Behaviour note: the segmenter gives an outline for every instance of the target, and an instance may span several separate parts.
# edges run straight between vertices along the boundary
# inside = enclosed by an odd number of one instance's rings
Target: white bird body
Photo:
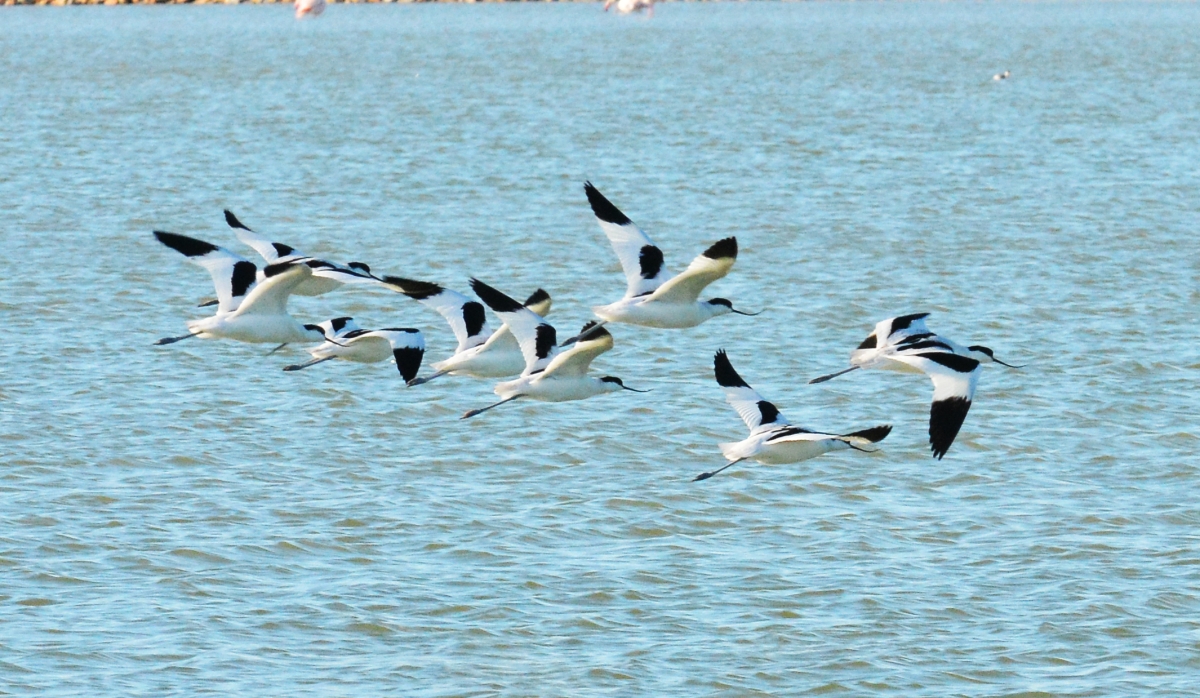
[[[302,325],[286,312],[286,304],[294,288],[310,277],[313,271],[305,265],[286,263],[267,267],[265,280],[257,284],[234,311],[188,321],[187,326],[191,334],[203,338],[219,338],[252,343],[286,343],[324,339],[324,334],[317,325]]]
[[[431,366],[437,373],[418,381],[423,383],[441,374],[462,375],[480,378],[498,378],[520,374],[525,366],[525,361],[519,345],[507,324],[503,324],[493,333],[488,325],[483,305],[461,294],[434,283],[389,276],[385,276],[384,283],[411,298],[435,310],[446,319],[458,341],[456,352],[450,357]],[[551,296],[539,288],[526,301],[525,306],[541,317],[548,314],[552,306]]]
[[[326,334],[326,342],[307,350],[314,359],[304,364],[289,366],[285,370],[295,371],[327,360],[336,359],[359,363],[376,363],[392,358],[405,381],[412,380],[419,370],[425,349],[424,337],[419,330],[411,328],[390,328],[371,330],[359,328],[352,318],[342,317],[318,324]]]
[[[970,408],[984,363],[995,363],[1016,368],[995,358],[992,350],[983,346],[964,346],[929,331],[924,322],[929,313],[893,317],[878,323],[873,331],[851,354],[851,368],[814,379],[809,383],[818,383],[857,369],[879,369],[907,373],[922,373],[930,377],[934,387],[929,426],[930,445],[935,458],[941,459],[952,444]]]
[[[313,271],[313,275],[297,288],[292,294],[302,296],[319,296],[339,288],[345,284],[377,284],[381,281],[371,274],[369,266],[360,262],[352,262],[346,266],[307,255],[286,244],[274,242],[242,224],[232,212],[224,210],[227,225],[234,230],[240,241],[256,250],[269,265],[286,262],[306,262]]]
[[[625,386],[620,379],[612,376],[592,377],[587,375],[591,363],[596,357],[613,347],[612,335],[592,322],[585,325],[580,336],[588,335],[564,351],[557,347],[555,329],[532,310],[484,283],[472,278],[472,289],[509,327],[520,347],[524,360],[524,370],[519,378],[498,384],[494,391],[502,400],[490,406],[465,413],[463,419],[517,398],[526,398],[544,402],[562,402],[586,399],[600,394],[625,390],[640,392]]]
[[[606,0],[603,8],[606,12],[610,6],[615,4],[618,12],[622,14],[628,14],[640,11],[644,9],[648,11],[648,16],[653,16],[653,0]]]
[[[866,450],[865,446],[883,440],[892,430],[888,424],[848,434],[832,434],[816,432],[791,425],[773,404],[767,401],[744,381],[732,366],[724,350],[719,350],[714,357],[714,374],[725,395],[727,401],[739,414],[750,431],[750,435],[742,441],[718,444],[722,453],[728,462],[725,468],[743,460],[751,460],[765,464],[787,464],[807,460],[832,451],[848,449]],[[710,473],[704,473],[695,479],[707,479],[724,468]]]
[[[695,259],[684,272],[672,278],[666,273],[662,251],[635,224],[596,189],[591,183],[586,182],[585,192],[597,220],[617,255],[627,279],[627,288],[624,298],[614,303],[593,308],[593,312],[606,322],[618,322],[660,328],[683,328],[694,327],[713,317],[733,313],[752,315],[734,309],[731,302],[721,298],[699,301],[699,295],[708,285],[726,276],[734,265],[738,251],[736,238],[731,237],[720,240]]]

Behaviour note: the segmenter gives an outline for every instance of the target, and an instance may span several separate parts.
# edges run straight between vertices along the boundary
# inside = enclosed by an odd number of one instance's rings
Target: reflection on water
[[[1189,692],[1197,626],[1196,392],[1200,355],[1195,337],[1199,70],[1194,4],[812,4],[661,5],[653,20],[607,16],[598,5],[485,7],[333,6],[318,23],[295,23],[287,7],[9,9],[0,20],[0,108],[9,127],[0,142],[0,238],[9,270],[0,281],[7,356],[0,364],[1,674],[13,691],[52,694],[270,693],[447,695],[787,695],[810,691],[839,695],[1103,695]],[[151,238],[158,227],[237,247],[220,214],[228,206],[253,227],[307,251],[464,289],[470,274],[520,296],[542,285],[555,296],[554,323],[569,332],[624,288],[619,268],[582,195],[589,178],[653,236],[676,271],[713,240],[736,234],[742,251],[732,274],[711,291],[765,315],[721,317],[684,333],[615,326],[616,347],[595,368],[651,389],[563,405],[514,404],[463,423],[456,416],[491,399],[489,383],[453,378],[406,390],[392,367],[330,363],[293,375],[278,370],[305,355],[214,341],[153,348],[152,340],[178,332],[211,290],[206,275]],[[964,343],[984,343],[1025,370],[988,366],[963,431],[943,462],[927,456],[928,381],[869,372],[810,387],[805,380],[838,368],[877,319],[924,309],[933,329]],[[888,422],[896,427],[878,455],[843,453],[791,466],[742,466],[702,484],[689,478],[720,463],[716,443],[744,436],[711,377],[712,352],[719,347],[796,422],[827,430]],[[441,318],[399,295],[348,290],[291,303],[304,322],[352,314],[365,326],[421,326],[433,361],[454,349]]]

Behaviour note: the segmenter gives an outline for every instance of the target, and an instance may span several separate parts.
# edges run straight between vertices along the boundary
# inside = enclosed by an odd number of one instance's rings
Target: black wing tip
[[[929,431],[931,450],[934,458],[940,460],[948,451],[955,439],[968,413],[971,403],[967,398],[953,397],[933,402],[931,406]]]
[[[246,226],[228,209],[224,209],[224,214],[228,227],[242,229],[253,232]]]
[[[471,278],[470,283],[471,287],[478,297],[495,312],[516,312],[522,310],[523,306],[515,300],[505,294],[477,279]]]
[[[592,341],[607,336],[611,336],[611,334],[605,327],[601,326],[597,328],[597,321],[589,321],[583,325],[577,337],[585,334],[589,335],[581,341]]]
[[[405,347],[393,349],[393,356],[399,372],[406,383],[416,378],[421,365],[425,350],[420,348]]]
[[[584,185],[585,193],[595,216],[602,221],[618,225],[626,225],[631,223],[632,221],[596,189],[588,180]]]
[[[892,425],[882,425],[858,431],[844,435],[848,437],[857,437],[865,439],[873,443],[877,443],[885,439],[891,432],[893,428]]]
[[[750,387],[740,376],[733,367],[724,349],[719,349],[714,356],[714,372],[716,381],[720,386],[733,388],[740,387],[750,388]]]
[[[526,307],[550,300],[550,295],[544,289],[538,288],[525,300],[524,305]]]
[[[263,269],[264,277],[269,278],[280,274],[295,266],[299,265],[295,262],[282,262],[280,263],[270,264]]]
[[[381,280],[386,284],[394,287],[401,293],[412,299],[420,301],[442,293],[445,289],[436,283],[409,279],[403,277],[384,275]]]
[[[716,260],[719,259],[736,259],[738,252],[738,247],[736,237],[728,237],[716,242],[703,252],[703,256]]]
[[[216,245],[184,235],[157,230],[152,233],[160,243],[188,257],[197,257],[206,255],[218,249]]]

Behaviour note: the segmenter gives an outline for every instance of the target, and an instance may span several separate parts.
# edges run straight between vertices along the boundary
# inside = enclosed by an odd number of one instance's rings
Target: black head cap
[[[613,383],[618,385],[622,387],[625,387],[622,380],[620,378],[612,376],[602,376],[599,380],[606,383]]]
[[[539,288],[532,294],[528,297],[524,303],[526,307],[540,303],[550,299],[550,295],[544,290]]]
[[[585,193],[595,216],[603,221],[617,225],[628,225],[632,221],[606,198],[589,181],[584,184]]]
[[[582,341],[589,341],[606,336],[611,336],[610,332],[602,326],[595,329],[598,323],[595,321],[587,321],[577,336],[588,335]]]
[[[358,262],[351,262],[346,265],[351,269],[362,272],[369,275],[371,272],[370,267],[366,263]]]
[[[304,324],[303,326],[305,330],[315,331],[320,333],[324,336],[326,331],[318,325],[314,324]]]
[[[443,292],[444,288],[436,283],[414,280],[396,276],[385,276],[382,280],[387,284],[394,287],[406,296],[419,301],[435,296]]]
[[[494,311],[499,313],[506,312],[516,312],[523,309],[522,305],[510,297],[479,280],[472,278],[470,284],[473,291]]]
[[[718,241],[703,252],[703,256],[716,260],[717,259],[731,258],[736,259],[738,250],[736,237],[730,237]]]
[[[979,352],[984,354],[991,358],[994,358],[994,351],[987,347],[979,345],[973,345],[968,347],[969,350]]]
[[[707,301],[708,304],[713,305],[721,305],[727,307],[732,310],[733,308],[732,303],[730,300],[722,298],[714,298]]]

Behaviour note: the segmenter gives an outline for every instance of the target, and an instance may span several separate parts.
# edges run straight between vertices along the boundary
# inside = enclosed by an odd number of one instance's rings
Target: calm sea
[[[0,692],[25,695],[590,696],[1136,696],[1193,694],[1200,682],[1200,337],[1197,328],[1200,203],[1200,7],[1192,3],[839,3],[663,4],[652,20],[601,13],[599,5],[331,6],[318,21],[295,22],[287,6],[0,8],[0,328]],[[515,403],[464,423],[457,415],[492,401],[490,382],[450,378],[406,390],[393,366],[334,363],[285,374],[304,352],[205,340],[160,347],[213,291],[206,274],[151,238],[153,228],[189,234],[243,251],[221,218],[227,206],[252,227],[308,252],[463,289],[473,275],[517,296],[547,288],[562,337],[623,292],[623,275],[581,192],[588,178],[654,237],[676,271],[714,240],[736,234],[742,249],[734,271],[710,291],[762,316],[725,316],[685,332],[614,326],[616,345],[594,368],[651,391],[556,405]],[[986,367],[962,434],[942,462],[928,457],[928,380],[874,371],[811,387],[806,379],[838,369],[878,319],[924,310],[933,330],[1027,368]],[[745,436],[711,376],[716,348],[797,424],[842,432],[888,422],[896,428],[876,455],[845,452],[790,466],[743,465],[702,484],[689,479],[722,463],[716,444]],[[440,317],[395,293],[346,289],[289,306],[305,322],[352,314],[366,327],[413,326],[426,331],[432,363],[455,345]]]

